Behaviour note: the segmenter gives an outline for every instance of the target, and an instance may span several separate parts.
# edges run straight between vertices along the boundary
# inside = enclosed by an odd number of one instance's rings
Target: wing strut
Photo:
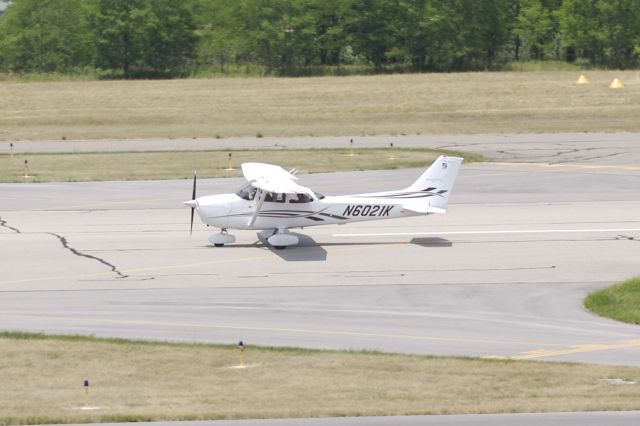
[[[257,188],[256,191],[256,195],[254,199],[256,199],[257,197],[256,207],[255,211],[251,220],[249,224],[250,227],[253,227],[256,221],[263,204],[264,201],[266,197],[267,192],[266,192],[259,188]]]

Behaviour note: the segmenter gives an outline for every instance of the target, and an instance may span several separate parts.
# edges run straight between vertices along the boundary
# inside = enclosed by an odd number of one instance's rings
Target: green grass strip
[[[6,154],[0,154],[0,182],[14,183],[19,182],[60,182],[183,179],[191,178],[196,169],[200,178],[241,177],[240,163],[255,161],[276,164],[288,170],[294,168],[302,174],[307,173],[408,168],[424,168],[441,154],[464,157],[466,161],[484,161],[481,155],[450,150],[394,148],[363,148],[354,150],[352,155],[350,149],[285,149],[239,150],[176,151],[127,152],[72,153]]]
[[[587,296],[584,302],[585,307],[598,315],[629,323],[640,324],[640,277],[636,277],[623,282],[592,293]]]

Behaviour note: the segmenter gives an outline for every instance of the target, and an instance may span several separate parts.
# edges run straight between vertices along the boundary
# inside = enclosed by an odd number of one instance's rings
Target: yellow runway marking
[[[626,340],[618,343],[610,344],[590,344],[572,345],[565,349],[555,350],[539,349],[525,352],[510,358],[520,360],[542,358],[555,356],[595,352],[599,351],[624,349],[640,347],[640,339],[634,339],[632,340]]]

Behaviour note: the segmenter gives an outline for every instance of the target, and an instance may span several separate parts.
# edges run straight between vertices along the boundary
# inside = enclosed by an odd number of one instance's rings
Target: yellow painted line
[[[612,344],[583,344],[570,346],[564,349],[556,350],[538,349],[521,353],[521,354],[510,358],[520,360],[541,358],[582,353],[588,353],[607,350],[616,350],[640,347],[640,339],[631,339]]]
[[[521,344],[525,342],[492,340],[488,339],[473,339],[450,337],[421,336],[404,334],[376,333],[341,330],[328,330],[282,327],[239,326],[227,325],[207,324],[184,322],[177,323],[173,322],[141,320],[125,320],[97,318],[38,315],[1,313],[0,317],[27,318],[31,319],[35,317],[52,321],[66,321],[81,322],[86,325],[93,323],[136,326],[155,326],[165,328],[173,327],[210,329],[286,333],[312,335],[335,336],[362,337],[389,338],[393,339],[422,341],[433,341],[458,342],[484,344],[501,344],[506,345]]]

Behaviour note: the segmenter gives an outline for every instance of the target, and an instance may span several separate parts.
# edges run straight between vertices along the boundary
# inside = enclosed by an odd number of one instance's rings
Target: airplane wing
[[[296,177],[279,166],[269,164],[249,162],[241,164],[243,174],[249,183],[256,188],[264,192],[291,194],[306,194],[313,197],[313,192],[308,188],[295,183]]]

